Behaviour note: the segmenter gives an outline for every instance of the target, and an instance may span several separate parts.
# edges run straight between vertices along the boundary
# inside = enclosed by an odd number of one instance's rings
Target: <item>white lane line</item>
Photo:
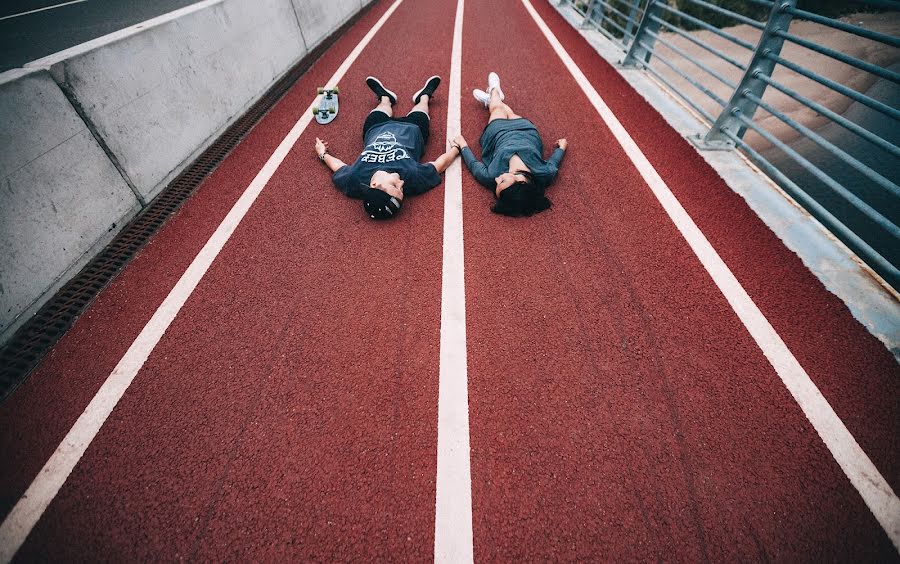
[[[445,172],[444,224],[438,414],[437,464],[434,561],[440,563],[473,562],[473,546],[467,368],[462,200],[461,158],[457,158]],[[451,139],[461,132],[461,61],[464,0],[458,0],[453,37],[448,105],[447,138]]]
[[[22,497],[0,527],[0,562],[9,562],[64,483],[175,317],[261,192],[311,121],[313,101],[267,161],[149,321]],[[354,49],[326,84],[333,85],[337,84],[374,36],[404,0],[396,0]]]
[[[850,481],[860,494],[895,546],[900,552],[900,500],[846,427],[771,325],[743,288],[636,144],[528,0],[521,1],[559,57],[580,86],[661,204],[771,364]]]
[[[28,11],[6,16],[0,17],[0,21],[40,12],[53,9],[84,2],[88,0],[71,0],[73,1],[66,2],[59,4],[45,7]]]

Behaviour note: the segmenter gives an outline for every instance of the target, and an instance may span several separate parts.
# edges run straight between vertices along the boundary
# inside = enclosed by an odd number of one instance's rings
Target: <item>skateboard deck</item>
[[[317,104],[313,107],[313,113],[318,124],[327,124],[334,120],[338,112],[339,106],[338,97],[340,89],[336,86],[332,88],[319,87],[317,90],[319,97]]]

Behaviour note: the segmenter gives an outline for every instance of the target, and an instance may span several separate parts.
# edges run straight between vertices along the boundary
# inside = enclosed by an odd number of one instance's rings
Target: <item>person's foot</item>
[[[412,100],[414,104],[418,104],[422,95],[427,95],[431,100],[433,94],[440,84],[441,80],[439,76],[435,75],[428,79],[423,87],[413,95]]]
[[[372,76],[366,77],[366,84],[376,95],[380,101],[382,97],[388,97],[392,106],[396,104],[397,100],[397,97],[395,93],[389,90],[382,84],[380,80]]]
[[[480,89],[473,89],[473,95],[476,100],[481,103],[486,107],[488,107],[490,103],[490,95],[486,92]]]
[[[497,91],[501,101],[504,99],[504,95],[500,87],[500,79],[496,72],[490,72],[488,76],[488,87],[487,92],[489,96],[493,89]]]

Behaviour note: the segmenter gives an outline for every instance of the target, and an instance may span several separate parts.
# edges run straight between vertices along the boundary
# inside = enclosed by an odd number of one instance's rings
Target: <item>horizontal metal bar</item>
[[[820,104],[805,97],[765,75],[759,75],[758,78],[774,88],[789,96],[809,108],[821,114],[873,144],[900,159],[900,148],[879,137],[871,132]]]
[[[708,23],[704,21],[689,15],[671,7],[661,2],[658,7],[670,13],[677,15],[690,22],[702,28],[728,40],[751,51],[755,51],[755,46],[724,32]]]
[[[605,8],[623,17],[627,22],[628,16],[621,12],[617,9],[613,7],[610,3],[603,0],[598,0],[598,3]]]
[[[639,4],[636,10],[635,15],[635,24],[639,23],[640,20],[643,16],[644,11],[646,10],[647,3],[645,0],[642,6]],[[619,4],[622,5],[622,9],[626,9],[631,10],[632,6],[628,1],[619,0]],[[628,19],[630,17],[621,12],[618,12]]]
[[[605,18],[603,23],[608,23],[615,27],[623,33],[624,36],[626,30],[618,24],[611,18]],[[600,23],[595,21],[591,18],[590,22],[597,27],[603,27]]]
[[[900,187],[844,151],[805,126],[792,119],[751,93],[745,93],[744,96],[755,103],[766,111],[816,143],[883,188],[895,197],[900,198]]]
[[[597,23],[589,19],[589,22],[593,28],[602,34],[606,37],[611,41],[621,46],[624,51],[625,49],[623,39],[615,36],[610,32],[597,24]]]
[[[619,5],[630,9],[631,5],[628,0],[599,0],[610,6]],[[641,9],[643,8],[638,8]]]
[[[651,19],[659,23],[678,35],[697,45],[743,71],[746,71],[747,66],[736,60],[718,51],[704,42],[694,37],[680,28],[661,19],[654,15],[650,15]]]
[[[573,0],[561,0],[560,5],[568,4],[575,12],[582,16],[586,16],[586,11],[579,9],[578,4]]]
[[[680,55],[723,83],[728,86],[733,90],[737,88],[737,84],[722,76],[714,70],[710,68],[679,48],[673,45],[658,35],[648,30],[646,33],[671,50]]]
[[[894,237],[900,240],[900,227],[894,225],[891,221],[825,173],[804,157],[745,116],[739,114],[734,117],[756,132],[782,151],[837,194],[841,196],[844,200]]]
[[[629,36],[628,32],[612,18],[607,17],[603,20],[607,23],[613,26],[622,32],[621,44],[624,47],[625,38]],[[614,12],[622,17],[627,21],[629,17],[611,6],[609,3],[604,0],[597,0],[601,5],[608,8],[609,10]],[[603,27],[598,24],[597,27]]]
[[[873,64],[863,61],[809,41],[786,32],[775,30],[773,34],[794,43],[847,64],[889,80],[895,83],[900,83],[900,74]]]
[[[712,11],[717,12],[745,24],[760,30],[764,30],[765,24],[743,15],[701,0],[686,0],[690,3],[704,7]]]
[[[710,90],[685,73],[678,67],[642,42],[638,43],[644,47],[654,55],[654,60],[658,60],[662,62],[680,76],[691,84],[696,88],[718,103],[720,106],[725,107],[728,103]],[[646,63],[642,63],[646,69],[651,68]]]
[[[626,34],[626,30],[612,19],[608,17],[605,21],[609,24],[613,26],[623,33],[623,37],[623,41]]]
[[[774,5],[774,2],[770,0],[746,0],[744,1],[752,3],[763,7],[770,8]]]
[[[900,288],[900,271],[865,241],[852,231],[788,177],[740,138],[730,131],[723,131],[748,157],[778,184],[796,201],[863,260],[867,263],[887,281],[893,288]]]
[[[829,18],[803,10],[789,7],[785,10],[796,18],[810,21],[859,36],[883,43],[895,47],[900,47],[900,37],[896,37],[869,30],[864,28],[845,23],[839,20]]]
[[[655,77],[666,86],[675,94],[676,94],[711,124],[716,120],[707,112],[693,101],[654,69],[649,66],[645,66],[644,69]]]
[[[767,52],[764,56],[806,77],[832,89],[850,98],[891,117],[896,120],[900,120],[900,111],[829,79],[823,77],[788,60]]]

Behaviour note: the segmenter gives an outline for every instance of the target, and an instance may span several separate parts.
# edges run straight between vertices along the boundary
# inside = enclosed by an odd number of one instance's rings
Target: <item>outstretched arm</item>
[[[463,136],[459,135],[452,141],[461,148],[460,152],[466,164],[470,171],[479,183],[486,187],[490,188],[494,186],[494,179],[488,173],[487,168],[481,161],[477,160]]]
[[[438,174],[442,174],[450,165],[461,152],[459,145],[454,142],[446,152],[430,163],[434,166],[438,173]]]
[[[335,172],[342,167],[347,165],[343,161],[329,154],[327,148],[327,143],[317,137],[315,147],[316,153],[320,160],[326,164],[332,172]]]
[[[556,148],[549,158],[548,161],[554,165],[558,169],[564,156],[568,146],[567,139],[563,138],[558,140],[555,144]]]

